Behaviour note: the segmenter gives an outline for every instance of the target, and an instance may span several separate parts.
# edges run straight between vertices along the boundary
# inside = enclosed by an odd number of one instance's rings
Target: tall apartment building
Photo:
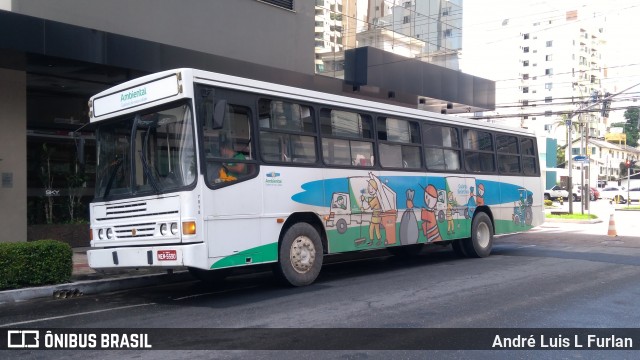
[[[494,121],[535,130],[538,134],[557,139],[559,144],[563,145],[567,143],[565,120],[571,113],[589,105],[606,93],[607,89],[603,88],[602,81],[606,74],[606,67],[603,56],[606,44],[603,17],[583,9],[579,10],[532,11],[533,15],[519,18],[506,18],[501,25],[502,40],[494,44],[486,51],[497,51],[504,57],[500,63],[495,65],[499,68],[496,91],[496,111],[490,114],[482,114],[490,117]],[[590,112],[582,113],[573,117],[573,123],[579,123],[588,129],[591,136],[600,138],[604,137],[608,124],[600,115],[599,107],[593,107]],[[574,129],[572,137],[578,136],[579,129]]]
[[[368,46],[406,57],[416,59],[459,71],[459,54],[462,47],[462,0],[315,0],[315,64],[317,73],[340,78],[344,77],[344,51],[358,47]]]

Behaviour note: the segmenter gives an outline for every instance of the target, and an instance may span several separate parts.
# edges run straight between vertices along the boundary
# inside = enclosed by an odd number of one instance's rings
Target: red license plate
[[[177,251],[175,250],[159,250],[157,253],[157,257],[158,261],[173,261],[177,260]]]

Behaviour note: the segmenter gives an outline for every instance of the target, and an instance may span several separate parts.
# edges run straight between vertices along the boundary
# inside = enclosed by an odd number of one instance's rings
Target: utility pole
[[[575,115],[583,112],[596,106],[597,105],[606,103],[605,108],[607,108],[608,103],[612,98],[621,94],[639,85],[640,85],[640,82],[617,93],[608,95],[597,101],[591,104],[586,106],[582,105],[578,110],[571,112],[568,116],[568,118],[565,122],[567,129],[568,134],[570,134],[571,128],[572,120]],[[570,135],[568,135],[569,141],[568,147],[569,149],[569,157],[568,161],[569,173],[568,179],[569,207],[569,213],[573,215],[572,182],[572,157],[571,150],[573,142],[571,140]]]

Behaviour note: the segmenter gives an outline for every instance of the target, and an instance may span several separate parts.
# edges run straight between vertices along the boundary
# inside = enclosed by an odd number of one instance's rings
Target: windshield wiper
[[[103,198],[107,197],[110,191],[112,186],[115,179],[115,177],[119,169],[123,162],[122,158],[119,159],[118,158],[114,164],[113,163],[113,168],[109,176],[109,177],[106,188],[104,193]]]
[[[152,176],[152,172],[144,154],[142,150],[139,150],[139,154],[141,161],[143,165],[143,170],[148,179],[150,184],[153,188],[155,190],[156,194],[160,194],[160,189],[159,185],[156,181],[155,177]]]

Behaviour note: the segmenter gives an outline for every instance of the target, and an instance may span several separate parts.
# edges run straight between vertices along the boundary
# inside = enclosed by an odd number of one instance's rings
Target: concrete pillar
[[[0,68],[0,160],[0,201],[0,242],[18,242],[27,240],[27,186],[26,123],[26,73],[22,71],[9,70]]]

